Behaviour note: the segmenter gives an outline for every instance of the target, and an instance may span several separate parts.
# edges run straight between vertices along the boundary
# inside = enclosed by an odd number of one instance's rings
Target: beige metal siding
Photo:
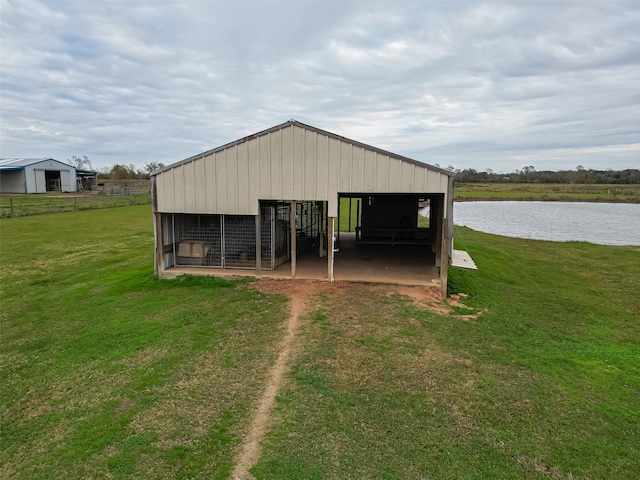
[[[295,198],[294,193],[294,156],[293,133],[294,126],[291,126],[282,130],[281,133],[282,175],[282,191],[283,195],[282,199],[290,199]]]
[[[375,192],[376,172],[376,153],[372,151],[368,150],[364,150],[364,162],[363,166],[364,172],[364,180],[363,191],[370,192]]]
[[[329,194],[328,180],[329,170],[329,149],[328,142],[329,138],[325,136],[319,135],[317,137],[317,157],[316,168],[317,166],[316,175],[316,193],[319,198],[328,198]]]
[[[293,156],[294,170],[293,193],[295,199],[304,199],[304,181],[303,181],[305,172],[304,151],[304,129],[293,125]]]
[[[445,174],[347,141],[292,124],[175,166],[156,175],[158,212],[240,214],[257,215],[260,200],[329,200],[329,216],[337,216],[337,193],[447,193],[449,177]]]

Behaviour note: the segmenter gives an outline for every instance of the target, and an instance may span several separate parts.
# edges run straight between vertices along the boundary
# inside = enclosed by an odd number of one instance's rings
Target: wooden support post
[[[328,278],[330,282],[334,282],[334,274],[333,270],[334,264],[334,244],[333,240],[334,232],[334,217],[328,217],[328,233],[327,237],[328,255]]]
[[[337,237],[336,241],[339,249],[340,239],[340,208],[341,200],[339,196],[338,197],[338,201],[337,220],[338,225],[337,232]],[[327,204],[327,208],[328,210],[328,206]],[[329,246],[329,242],[328,240],[328,244]]]
[[[441,259],[442,260],[441,254],[443,246],[443,238],[445,234],[443,208],[444,210],[444,200],[439,196],[433,198],[436,204],[434,210],[435,217],[433,220],[435,223],[434,228],[435,226],[435,245],[436,265],[438,267],[442,267]]]
[[[296,201],[292,199],[291,204],[291,217],[290,221],[291,225],[291,278],[295,278],[296,274],[296,267],[297,249],[296,242],[297,238],[296,223]]]
[[[325,220],[325,211],[324,206],[325,202],[320,202],[320,209],[318,221],[318,229],[319,257],[322,258],[325,256],[324,245],[324,236],[327,230]]]
[[[440,275],[440,292],[443,298],[446,298],[447,294],[448,268],[449,249],[450,239],[445,237],[443,240],[441,247]]]
[[[154,265],[154,269],[156,274],[160,277],[165,269],[164,260],[164,243],[162,223],[162,216],[159,212],[154,214],[155,234],[155,243],[156,253]]]
[[[351,232],[352,230],[352,197],[349,197],[349,208],[348,227],[348,231]]]
[[[259,277],[261,276],[261,259],[262,261],[261,254],[262,250],[261,239],[261,212],[259,206],[258,213],[255,217],[256,239],[255,238],[256,248],[256,276]]]
[[[10,204],[10,216],[13,217],[14,215],[13,199],[10,196],[9,200]]]

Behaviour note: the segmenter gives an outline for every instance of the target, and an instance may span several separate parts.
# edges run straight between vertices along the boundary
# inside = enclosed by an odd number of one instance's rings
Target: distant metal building
[[[75,167],[51,158],[2,158],[0,162],[0,193],[29,193],[64,192],[75,192],[78,188],[77,172]]]
[[[246,272],[252,274],[291,277],[385,281],[385,273],[394,271],[394,259],[408,258],[407,267],[398,268],[399,279],[414,264],[424,265],[425,276],[404,282],[433,285],[446,290],[447,273],[452,251],[453,221],[453,173],[292,120],[282,124],[173,164],[151,174],[156,247],[155,266],[159,276],[168,277],[181,273],[222,274]],[[369,275],[356,264],[357,259],[381,261]],[[422,227],[418,211],[428,212],[428,227]]]

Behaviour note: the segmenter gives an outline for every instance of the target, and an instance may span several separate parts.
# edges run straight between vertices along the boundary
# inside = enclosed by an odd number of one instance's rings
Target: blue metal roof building
[[[50,158],[1,158],[0,163],[0,193],[34,193],[59,192],[74,192],[78,190],[77,170],[75,166]],[[82,170],[81,173],[95,173]]]

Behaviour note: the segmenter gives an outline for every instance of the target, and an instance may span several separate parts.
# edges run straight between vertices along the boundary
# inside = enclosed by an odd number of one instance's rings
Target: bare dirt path
[[[230,478],[234,480],[254,479],[249,470],[259,458],[261,450],[261,443],[269,423],[270,413],[283,380],[287,365],[291,357],[295,338],[299,323],[298,319],[307,307],[308,300],[312,294],[317,292],[323,287],[315,282],[297,282],[266,280],[261,280],[253,284],[255,288],[265,293],[281,293],[290,297],[290,315],[286,322],[286,334],[280,345],[278,358],[269,375],[269,379],[265,390],[260,400],[258,407],[243,443],[243,449]]]
[[[385,295],[402,295],[410,298],[417,307],[428,309],[442,315],[451,314],[451,305],[461,305],[455,301],[443,302],[436,289],[390,285],[369,285],[354,283],[331,283],[319,281],[296,281],[265,279],[252,283],[253,288],[268,294],[277,293],[287,295],[290,299],[290,315],[286,321],[286,333],[278,349],[279,355],[269,374],[269,378],[264,392],[260,400],[252,422],[242,444],[242,451],[230,478],[234,480],[249,480],[255,478],[248,472],[261,455],[261,442],[270,422],[270,414],[278,392],[282,386],[287,367],[300,346],[296,341],[296,336],[299,326],[299,318],[306,310],[312,295],[329,290],[345,295],[356,294],[360,291],[373,291]]]

